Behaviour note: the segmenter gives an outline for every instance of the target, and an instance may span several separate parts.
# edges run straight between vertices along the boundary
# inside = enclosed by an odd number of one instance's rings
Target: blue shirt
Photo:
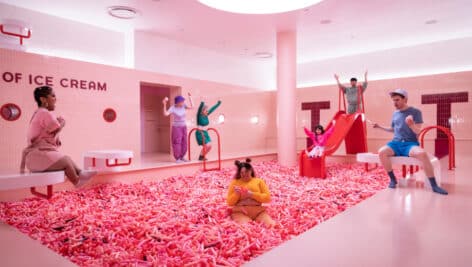
[[[393,141],[416,142],[418,141],[417,136],[405,122],[406,117],[410,115],[413,117],[415,124],[423,123],[422,114],[420,110],[412,107],[410,107],[402,111],[398,110],[393,113],[392,121],[391,125],[394,131],[394,136]]]

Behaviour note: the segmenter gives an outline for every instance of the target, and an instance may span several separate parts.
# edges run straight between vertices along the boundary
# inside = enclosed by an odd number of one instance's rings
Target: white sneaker
[[[79,175],[79,181],[75,186],[78,188],[84,186],[91,178],[97,174],[97,171],[86,170],[82,170]]]
[[[184,158],[182,158],[181,161],[184,162],[188,162],[190,161]]]
[[[176,163],[182,163],[185,162],[181,159],[178,159],[177,158]]]

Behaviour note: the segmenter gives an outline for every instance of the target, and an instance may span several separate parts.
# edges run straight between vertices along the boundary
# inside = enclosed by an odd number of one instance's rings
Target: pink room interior
[[[285,266],[296,263],[300,266],[470,266],[472,245],[470,232],[472,183],[470,179],[472,139],[472,54],[468,52],[472,41],[470,6],[467,0],[381,3],[373,0],[361,4],[351,1],[323,0],[281,11],[229,11],[205,1],[163,0],[135,1],[66,1],[0,0],[0,266]],[[81,169],[98,171],[84,187],[77,188],[58,171],[38,173],[61,178],[55,182],[35,182],[36,172],[19,174],[30,119],[38,108],[32,93],[39,86],[52,86],[58,100],[53,114],[65,118],[66,125],[60,133],[60,152],[69,156]],[[396,189],[389,189],[389,176],[380,163],[378,150],[392,139],[392,133],[372,128],[374,122],[390,127],[395,109],[389,93],[398,88],[407,89],[407,104],[421,110],[425,128],[433,127],[430,132],[416,134],[427,153],[439,186],[448,191],[446,196],[431,192],[424,161],[396,156],[402,164],[394,165],[393,172],[399,179]],[[234,161],[251,157],[257,176],[268,184],[271,199],[262,212],[274,220],[274,225],[268,226],[263,221],[236,224],[233,208],[226,204],[227,192],[234,177]],[[167,97],[171,106],[180,94],[192,108],[186,111],[188,149],[181,161],[174,155],[173,132],[174,117],[164,115],[163,99]],[[346,114],[345,96],[336,83],[334,74],[339,74],[341,83],[347,86],[352,76],[362,85],[367,74],[367,88],[361,99],[364,106],[351,115]],[[318,124],[334,131],[327,139],[325,155],[312,158],[307,155],[311,143],[303,128],[313,131]],[[203,161],[195,133],[200,130],[209,130],[212,148]],[[221,105],[210,115],[208,127],[198,125],[197,110],[202,101],[210,108],[220,101]],[[364,140],[366,147],[352,145],[352,136]],[[363,134],[353,134],[356,119]],[[351,18],[352,10],[358,10],[360,19]],[[46,195],[33,195],[35,187]],[[403,21],[395,26],[385,21]],[[30,251],[29,257],[22,257],[25,249]]]

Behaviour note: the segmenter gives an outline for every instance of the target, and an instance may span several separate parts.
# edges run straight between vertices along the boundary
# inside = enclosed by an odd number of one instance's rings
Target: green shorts
[[[204,135],[205,143],[206,144],[211,142],[211,139],[209,135],[207,130],[197,130],[196,133],[196,138],[198,145],[202,146],[203,144],[203,137]],[[203,136],[202,137],[202,133],[203,131]]]

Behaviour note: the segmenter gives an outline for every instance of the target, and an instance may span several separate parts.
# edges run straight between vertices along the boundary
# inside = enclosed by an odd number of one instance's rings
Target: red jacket
[[[315,134],[305,127],[304,129],[307,136],[312,140],[314,145],[317,146],[325,146],[329,137],[331,136],[334,130],[334,125],[333,125],[323,134],[321,134],[317,136],[315,136]]]

